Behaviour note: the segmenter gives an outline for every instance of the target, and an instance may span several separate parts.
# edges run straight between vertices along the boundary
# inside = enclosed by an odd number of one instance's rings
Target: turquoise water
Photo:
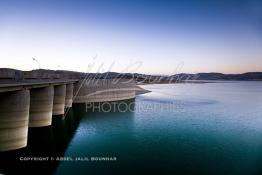
[[[179,84],[161,85],[146,85],[143,87],[153,92],[136,97],[135,102],[128,102],[131,106],[131,110],[127,112],[116,111],[106,112],[85,112],[84,107],[74,107],[73,112],[81,118],[79,123],[68,146],[65,150],[64,156],[69,157],[83,157],[87,158],[96,157],[116,157],[116,161],[65,161],[61,161],[54,173],[58,175],[71,174],[170,174],[185,174],[189,175],[194,174],[257,175],[262,174],[262,82],[236,82],[232,83]]]

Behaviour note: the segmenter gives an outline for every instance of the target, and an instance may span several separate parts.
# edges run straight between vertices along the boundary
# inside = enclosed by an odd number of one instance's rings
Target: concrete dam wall
[[[98,102],[102,102],[113,101],[123,100],[135,98],[136,92],[135,93],[136,87],[136,85],[134,81],[130,79],[89,79],[85,80],[82,80],[75,84],[74,89],[74,93],[73,102],[76,103]]]
[[[135,81],[131,79],[60,79],[56,80],[52,79],[43,80],[25,81],[21,78],[20,81],[16,81],[19,74],[17,71],[1,71],[3,72],[0,78],[5,79],[4,82],[0,82],[0,152],[19,149],[27,146],[28,132],[28,128],[33,127],[43,127],[52,125],[52,118],[66,115],[65,109],[72,107],[72,103],[106,102],[133,99],[139,93],[137,92],[144,93],[143,89],[137,87]],[[51,77],[48,74],[47,77]]]

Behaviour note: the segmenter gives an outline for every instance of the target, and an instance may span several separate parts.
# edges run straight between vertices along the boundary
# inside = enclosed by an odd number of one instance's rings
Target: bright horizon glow
[[[95,65],[91,72],[104,72],[108,71],[121,72],[133,72],[153,74],[172,74],[184,72],[188,73],[211,72],[231,73],[262,72],[262,3],[256,0],[230,1],[223,0],[213,1],[196,1],[190,0],[182,1],[157,1],[135,0],[129,1],[109,0],[87,1],[81,0],[71,1],[67,0],[54,2],[50,0],[40,1],[25,1],[11,0],[7,2],[0,2],[0,67],[13,68],[23,70],[38,69],[38,64],[31,58],[37,58],[42,69],[60,69],[86,72],[89,64],[93,63],[96,56]],[[127,69],[131,64],[142,63],[140,67]],[[99,70],[102,63],[104,68]]]

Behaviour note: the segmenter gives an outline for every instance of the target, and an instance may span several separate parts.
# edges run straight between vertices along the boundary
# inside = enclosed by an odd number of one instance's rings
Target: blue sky
[[[94,1],[74,0],[43,0],[26,1],[20,0],[0,0],[0,67],[7,67],[25,70],[35,69],[39,66],[32,60],[33,56],[39,61],[41,68],[54,69],[62,69],[84,71],[88,71],[88,64],[95,63],[92,72],[102,71],[135,72],[158,74],[170,74],[182,72],[213,72],[236,73],[251,71],[262,71],[262,3],[258,0],[221,0],[213,1],[187,0],[181,1],[169,0],[121,0],[100,0]]]

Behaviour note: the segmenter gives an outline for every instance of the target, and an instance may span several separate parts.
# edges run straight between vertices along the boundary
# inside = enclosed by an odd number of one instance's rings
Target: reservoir
[[[40,171],[55,175],[76,174],[163,174],[184,174],[189,175],[193,174],[220,175],[258,175],[262,173],[262,82],[251,81],[253,82],[232,82],[198,83],[164,84],[146,85],[142,87],[153,92],[138,96],[135,99],[119,103],[113,108],[111,104],[104,104],[102,110],[85,105],[74,105],[67,115],[64,120],[58,117],[54,118],[52,126],[39,128],[29,129],[29,136],[28,147],[20,150],[0,154],[1,162],[0,168],[3,173],[12,173],[11,166],[30,172],[35,167]],[[30,161],[30,156],[40,159],[47,157],[60,158],[56,160],[40,161]],[[4,160],[10,164],[3,166]],[[102,104],[92,104],[97,105],[101,108]],[[25,161],[17,160],[22,157]]]

